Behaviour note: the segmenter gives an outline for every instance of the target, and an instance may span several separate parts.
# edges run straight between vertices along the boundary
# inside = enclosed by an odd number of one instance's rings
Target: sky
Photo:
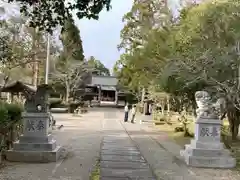
[[[100,13],[100,17],[98,21],[94,20],[82,19],[84,20],[79,20],[75,17],[75,23],[79,29],[80,33],[83,43],[84,54],[86,58],[93,56],[97,59],[101,61],[105,66],[111,70],[116,62],[120,57],[120,53],[117,48],[117,46],[120,42],[120,32],[123,27],[122,16],[130,10],[132,6],[133,0],[112,0],[112,9],[109,11],[104,10]]]

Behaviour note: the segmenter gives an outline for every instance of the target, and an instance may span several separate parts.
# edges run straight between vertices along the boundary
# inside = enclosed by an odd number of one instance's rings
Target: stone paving
[[[112,180],[127,179],[132,180],[130,179],[141,180],[155,180],[155,179],[151,170],[143,156],[141,155],[139,151],[136,147],[131,141],[129,137],[126,134],[126,137],[107,136],[103,139],[101,151],[100,168],[101,180]]]

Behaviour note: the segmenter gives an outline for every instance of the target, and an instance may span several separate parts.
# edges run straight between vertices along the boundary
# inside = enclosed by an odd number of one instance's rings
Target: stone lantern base
[[[24,127],[24,132],[23,134],[18,141],[13,144],[13,149],[5,152],[7,160],[17,162],[43,162],[41,163],[50,162],[56,162],[59,158],[60,155],[62,151],[62,147],[61,146],[57,146],[56,142],[57,141],[53,139],[49,126],[49,114],[47,113],[24,113],[23,115]]]
[[[217,119],[199,118],[198,118],[196,122],[195,129],[195,139],[191,140],[191,144],[185,145],[185,149],[180,151],[180,155],[183,157],[187,165],[195,167],[221,168],[232,168],[236,166],[236,161],[231,155],[230,151],[226,149],[224,149],[224,145],[220,142],[221,132],[221,121]]]

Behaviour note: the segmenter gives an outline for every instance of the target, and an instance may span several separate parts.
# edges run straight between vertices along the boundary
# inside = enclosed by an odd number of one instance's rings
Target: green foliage
[[[0,120],[1,126],[4,126],[8,121],[8,111],[6,107],[7,106],[3,106],[5,105],[1,103],[0,106],[0,116],[1,116]]]
[[[99,60],[95,59],[95,57],[91,56],[88,60],[87,62],[89,66],[90,65],[93,69],[93,74],[105,76],[110,76],[110,72],[108,68],[106,68],[104,64]]]
[[[49,105],[50,110],[52,108],[59,108],[60,107],[62,103],[62,99],[58,98],[50,98],[49,101],[50,107]]]
[[[61,55],[60,60],[63,60],[63,62],[70,60],[76,60],[83,61],[84,59],[83,51],[82,42],[80,35],[80,32],[78,28],[74,23],[74,20],[70,17],[67,19],[66,19],[62,30],[60,39],[61,39],[63,46],[63,51]]]
[[[21,11],[22,14],[26,16],[30,19],[30,26],[33,27],[39,27],[39,30],[46,30],[52,33],[52,29],[58,26],[59,25],[63,26],[65,22],[66,18],[67,20],[71,14],[70,12],[74,11],[79,19],[81,19],[85,17],[91,19],[91,18],[96,19],[98,19],[98,15],[104,7],[108,10],[110,9],[110,4],[111,0],[82,0],[70,1],[66,3],[64,0],[47,0],[43,1],[21,0],[16,0],[16,2],[20,3]],[[9,2],[13,2],[13,0],[9,0]]]
[[[182,8],[180,12],[180,16],[175,19],[165,11],[161,11],[165,8],[159,8],[160,11],[150,18],[141,18],[145,12],[143,7],[146,2],[135,2],[134,7],[125,17],[127,21],[122,33],[122,37],[123,47],[127,49],[125,53],[116,64],[114,70],[118,77],[121,85],[135,90],[140,87],[148,88],[155,85],[158,92],[167,92],[174,99],[179,108],[196,109],[194,94],[197,90],[206,90],[211,93],[215,99],[222,97],[227,101],[226,109],[229,121],[232,129],[233,137],[237,137],[240,120],[239,116],[240,108],[240,85],[239,74],[240,32],[240,13],[239,15],[240,2],[236,0],[217,0],[215,1],[205,1],[197,5],[195,4]],[[139,39],[142,39],[141,44],[135,46]],[[153,9],[149,8],[149,11],[154,14]],[[148,25],[155,20],[152,26]],[[142,32],[147,29],[146,33]]]
[[[146,11],[146,4],[151,2],[135,2],[131,11],[124,16],[124,20],[126,20],[126,24],[122,32],[122,42],[127,50],[116,63],[114,67],[114,72],[118,77],[121,85],[131,90],[136,90],[140,87],[148,87],[152,85],[158,86],[158,91],[163,91],[168,93],[181,99],[180,102],[185,103],[185,99],[189,100],[194,107],[194,95],[195,91],[205,89],[217,95],[231,93],[235,100],[238,96],[236,92],[238,92],[237,83],[239,60],[239,51],[240,23],[238,10],[240,6],[239,2],[235,0],[227,1],[218,0],[213,2],[204,2],[197,5],[192,5],[184,8],[180,11],[180,15],[174,22],[170,13],[164,6],[159,6],[158,15],[156,10],[150,8]],[[140,47],[136,47],[132,44],[138,40],[139,36],[130,35],[131,33],[140,35],[142,42]],[[140,15],[147,17],[142,19]],[[147,33],[142,33],[147,29]],[[154,18],[151,14],[155,14]]]
[[[79,107],[83,107],[84,106],[84,102],[83,101],[79,101],[77,102],[71,102],[69,103],[69,107],[70,113],[74,113],[74,109],[75,110]]]
[[[13,121],[17,121],[21,119],[21,114],[23,111],[24,110],[22,105],[20,104],[7,104],[5,105],[8,112],[8,116],[9,120]]]
[[[1,115],[0,122],[0,126],[3,127],[20,120],[21,118],[21,113],[23,112],[23,108],[22,105],[18,104],[10,104],[3,102],[1,102],[0,105],[0,117]]]
[[[68,99],[71,95],[71,97],[76,97],[76,93],[78,93],[82,91],[89,76],[91,69],[92,69],[84,59],[82,43],[79,30],[74,23],[74,22],[70,15],[66,21],[65,19],[64,27],[61,33],[60,39],[61,39],[63,46],[63,51],[61,51],[55,63],[55,67],[54,72],[51,77],[51,83],[54,87],[55,91],[65,96],[66,103],[68,103]]]

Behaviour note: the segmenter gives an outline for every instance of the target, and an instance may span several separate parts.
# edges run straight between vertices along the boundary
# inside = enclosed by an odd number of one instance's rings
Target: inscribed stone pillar
[[[13,149],[6,152],[6,156],[7,160],[11,161],[26,162],[53,162],[57,161],[60,155],[62,149],[61,146],[57,146],[56,142],[53,138],[51,132],[50,114],[49,110],[47,88],[43,85],[38,87],[36,94],[31,96],[27,98],[25,105],[25,112],[22,114],[24,130],[23,134],[18,141],[13,143]]]
[[[221,122],[216,113],[216,111],[214,111],[214,107],[210,104],[210,97],[208,93],[204,91],[198,91],[195,95],[198,106],[197,113],[197,117],[195,127],[195,135],[194,139],[192,139],[190,144],[185,145],[185,149],[180,151],[181,156],[184,158],[187,165],[197,167],[225,168],[232,168],[236,166],[236,159],[232,158],[229,150],[225,149],[223,144],[220,140],[221,136]]]

